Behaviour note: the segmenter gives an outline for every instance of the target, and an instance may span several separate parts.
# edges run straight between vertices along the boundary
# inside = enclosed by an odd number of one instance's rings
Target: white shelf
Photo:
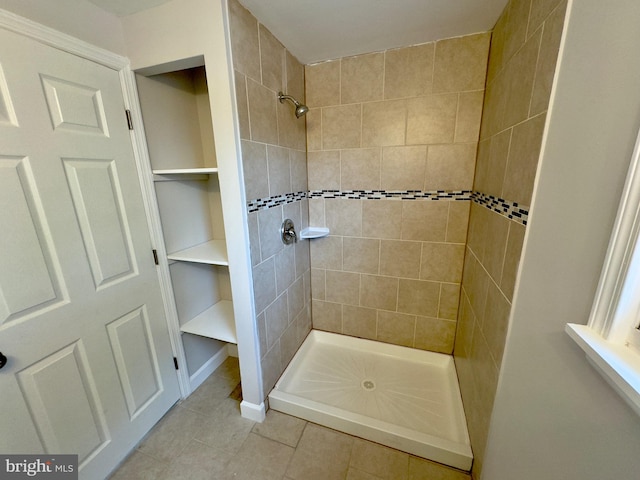
[[[329,235],[330,231],[327,227],[308,227],[303,229],[300,233],[300,239],[306,239],[321,238]]]
[[[228,265],[228,261],[225,240],[211,240],[211,241],[169,254],[167,258],[171,260],[217,265]]]
[[[233,309],[233,305],[231,301],[223,300],[214,305],[183,325],[180,329],[183,332],[216,339],[230,343],[237,344],[237,339]]]
[[[166,169],[162,169],[152,170],[153,174],[160,175],[166,175],[199,174],[213,174],[218,172],[218,167],[204,167],[202,168],[188,168]]]

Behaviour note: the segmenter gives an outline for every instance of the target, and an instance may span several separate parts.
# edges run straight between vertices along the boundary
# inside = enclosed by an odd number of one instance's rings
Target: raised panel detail
[[[15,110],[11,98],[9,89],[3,69],[0,63],[0,123],[18,126],[18,122]]]
[[[130,232],[128,225],[115,162],[111,160],[83,159],[63,159],[68,182],[96,288],[101,289],[116,281],[123,280],[137,273]]]
[[[75,83],[62,79],[41,75],[45,96],[53,126],[55,130],[66,130],[92,133],[109,136],[104,105],[101,92],[97,89]]]
[[[51,241],[51,236],[34,180],[28,158],[0,156],[0,237],[0,324],[40,313],[67,301],[60,266]]]
[[[97,393],[94,380],[88,364],[82,343],[78,341],[46,357],[17,374],[19,384],[37,430],[46,452],[52,454],[78,454],[80,466],[93,457],[110,442],[110,438]]]
[[[112,350],[117,367],[123,391],[127,404],[130,417],[134,418],[162,392],[162,386],[158,362],[153,343],[146,307],[142,307],[110,323],[107,328]]]

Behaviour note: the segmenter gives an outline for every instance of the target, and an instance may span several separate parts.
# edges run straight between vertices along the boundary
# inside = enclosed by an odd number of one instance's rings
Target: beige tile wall
[[[474,186],[474,190],[526,206],[530,205],[545,119],[557,57],[567,0],[511,0],[498,21],[493,33]],[[471,209],[459,314],[454,353],[474,455],[473,478],[480,478],[488,429],[502,358],[517,270],[526,227],[474,203]]]
[[[234,63],[237,104],[240,122],[242,157],[246,197],[248,201],[290,193],[307,191],[307,175],[304,119],[296,119],[290,103],[280,104],[276,94],[281,90],[304,102],[304,68],[263,25],[235,0],[229,0],[232,51]],[[310,303],[310,262],[308,241],[286,246],[281,242],[279,231],[283,218],[291,218],[298,229],[308,225],[308,202],[304,200],[248,214],[250,243],[254,282],[255,304],[261,353],[264,395],[266,396],[311,328]]]
[[[307,118],[308,176],[309,190],[468,190],[472,188],[488,57],[490,33],[443,40],[416,46],[362,55],[306,66],[305,71],[307,104],[310,108]],[[312,198],[310,202],[310,223],[330,227],[330,237],[311,241],[313,324],[315,328],[423,349],[452,353],[456,322],[470,202],[411,200],[360,200]]]

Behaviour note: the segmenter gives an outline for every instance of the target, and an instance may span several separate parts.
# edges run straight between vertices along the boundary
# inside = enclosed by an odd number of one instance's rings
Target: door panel
[[[18,374],[18,380],[40,438],[47,452],[57,452],[79,454],[79,466],[99,452],[110,440],[106,422],[95,385],[95,378],[92,374],[81,341],[77,342],[39,361]],[[68,422],[68,418],[73,418],[74,422]]]
[[[125,115],[119,72],[45,45],[18,34],[0,29],[0,350],[10,359],[0,373],[0,432],[14,432],[11,438],[0,434],[0,450],[4,453],[79,453],[81,478],[101,478],[113,469],[180,396],[142,195]]]
[[[9,125],[18,126],[18,123],[11,99],[1,63],[0,64],[0,123]]]
[[[28,158],[10,157],[0,157],[0,225],[11,225],[11,231],[0,236],[0,315],[0,325],[39,312],[53,304],[63,302],[64,298],[61,287],[64,283],[50,237],[46,220],[42,214],[43,208],[38,196]]]
[[[80,132],[85,132],[109,136],[101,91],[88,86],[76,84],[62,79],[49,77],[45,75],[41,75],[42,82],[49,111],[54,129],[63,129]]]
[[[138,273],[131,241],[131,236],[125,216],[125,211],[116,164],[111,160],[63,159],[64,166],[67,174],[67,179],[84,244],[89,260],[96,288],[99,289],[112,282]]]
[[[142,307],[109,324],[107,328],[111,345],[114,355],[122,388],[126,399],[129,415],[131,419],[135,418],[143,408],[158,395],[162,393],[162,381],[155,351],[153,347],[153,341],[146,308]]]

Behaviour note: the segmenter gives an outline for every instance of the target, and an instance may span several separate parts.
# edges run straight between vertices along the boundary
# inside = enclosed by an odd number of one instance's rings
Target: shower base
[[[451,356],[314,330],[313,329],[269,395],[270,408],[437,462],[464,470],[470,470],[473,459],[453,360]]]

